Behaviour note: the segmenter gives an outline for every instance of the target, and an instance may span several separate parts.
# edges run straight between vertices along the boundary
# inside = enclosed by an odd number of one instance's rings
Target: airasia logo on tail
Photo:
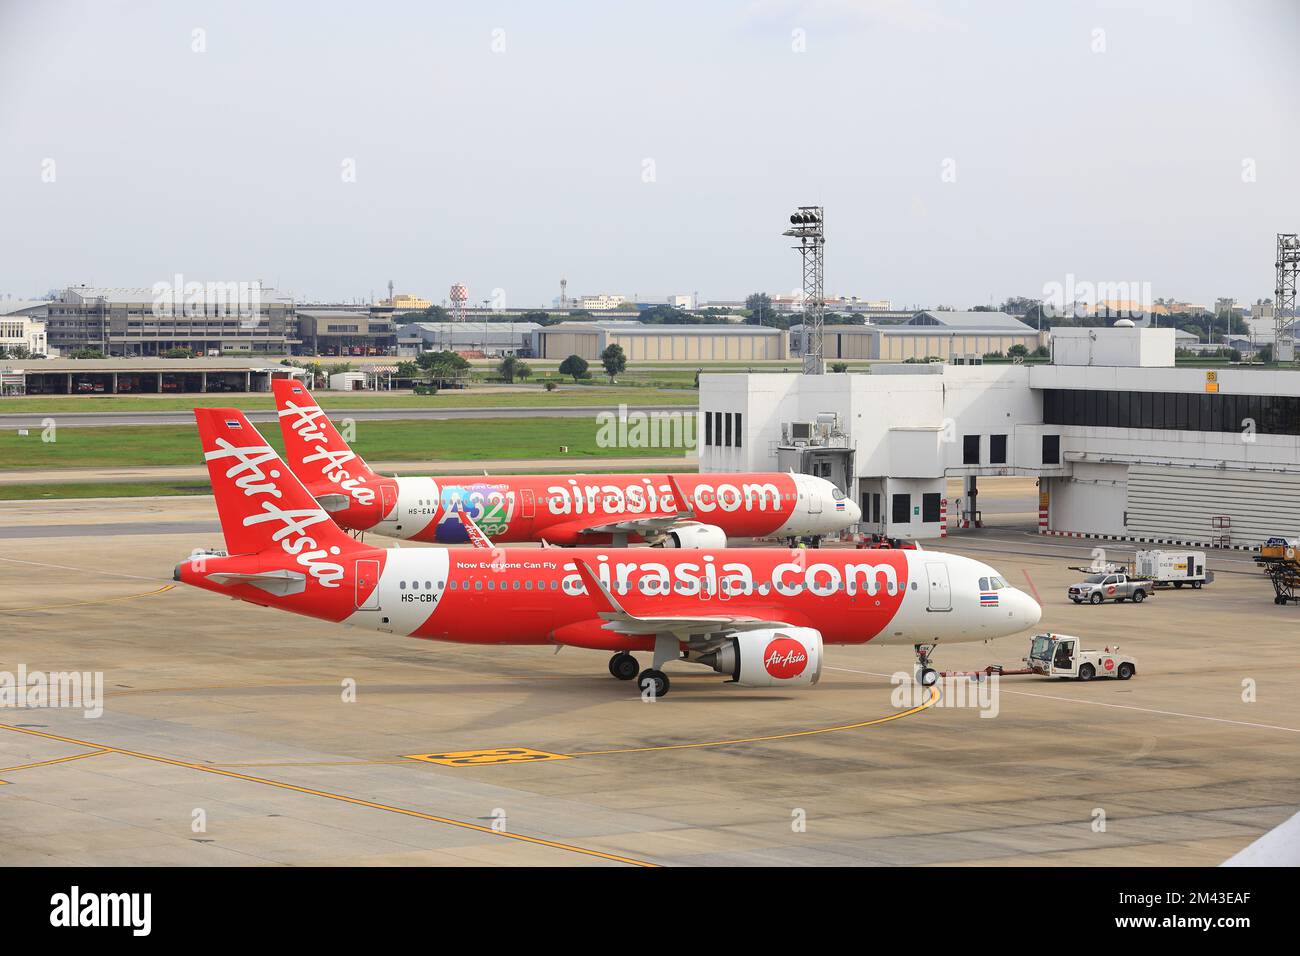
[[[797,677],[805,670],[808,660],[807,651],[801,643],[789,636],[778,636],[769,643],[764,652],[764,667],[770,676],[779,679],[789,679]]]

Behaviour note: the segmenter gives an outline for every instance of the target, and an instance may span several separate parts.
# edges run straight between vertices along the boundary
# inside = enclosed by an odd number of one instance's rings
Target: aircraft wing
[[[613,516],[612,520],[604,520],[599,523],[579,528],[577,534],[606,534],[621,533],[647,535],[662,535],[687,522],[677,515],[640,516],[642,515],[627,515]]]
[[[741,615],[633,615],[622,608],[617,599],[601,581],[585,561],[577,560],[577,566],[579,575],[588,591],[603,607],[597,615],[606,621],[605,629],[627,635],[652,635],[670,633],[682,636],[705,634],[714,637],[746,631],[791,625],[787,622]]]
[[[696,515],[686,504],[687,499],[673,474],[667,474],[666,478],[677,504],[676,514],[647,516],[633,513],[611,516],[600,523],[578,529],[577,534],[636,534],[653,537],[663,535],[682,524],[697,521]]]

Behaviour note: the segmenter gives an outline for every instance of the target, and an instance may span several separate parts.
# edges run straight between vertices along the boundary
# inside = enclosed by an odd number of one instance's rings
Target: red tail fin
[[[293,379],[273,379],[272,383],[285,450],[285,457],[298,477],[313,487],[324,481],[338,485],[363,505],[371,504],[376,492],[366,485],[373,485],[378,477],[363,460],[347,444],[304,385]]]
[[[240,411],[233,409],[195,409],[196,419],[226,545],[231,554],[251,554],[273,549],[286,555],[320,579],[343,570],[333,558],[362,547],[338,527]]]

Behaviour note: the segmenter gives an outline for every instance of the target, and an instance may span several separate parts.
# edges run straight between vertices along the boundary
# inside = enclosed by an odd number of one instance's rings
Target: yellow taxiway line
[[[658,867],[652,862],[606,853],[589,848],[542,839],[469,822],[311,788],[302,787],[283,782],[148,753],[102,745],[63,736],[11,725],[0,724],[0,730],[6,730],[94,749],[101,753],[112,753],[203,772],[271,787],[393,813],[525,843],[564,851],[613,862],[643,867]]]
[[[595,756],[629,753],[637,753],[715,747],[747,743],[773,741],[848,731],[883,724],[910,716],[925,710],[939,701],[940,693],[936,687],[931,687],[931,697],[917,706],[889,715],[855,723],[784,733],[713,741],[569,753],[563,756],[572,757]]]
[[[722,747],[748,743],[777,741],[854,730],[884,724],[916,714],[936,704],[942,698],[936,685],[927,700],[916,706],[888,715],[854,723],[773,734],[708,741],[562,753],[542,751],[524,747],[488,748],[484,749],[407,755],[405,759],[460,768],[498,764],[536,762],[597,756]]]
[[[0,613],[57,610],[61,609],[127,601],[159,594],[174,589],[175,584],[168,584],[154,590],[123,596],[90,601],[75,602],[60,604],[19,607],[0,607]]]

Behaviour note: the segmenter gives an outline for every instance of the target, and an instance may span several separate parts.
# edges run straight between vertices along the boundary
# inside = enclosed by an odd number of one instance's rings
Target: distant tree
[[[557,387],[557,383],[553,381],[549,380],[544,383],[544,387],[546,391],[550,392],[555,391]]]
[[[639,317],[642,322],[648,324],[665,324],[669,325],[694,324],[720,324],[728,322],[727,319],[715,316],[697,316],[664,304],[653,306],[641,312]]]
[[[523,322],[530,322],[542,326],[546,326],[558,321],[547,312],[543,311],[530,311],[522,314],[518,317],[518,321]]]
[[[83,359],[103,359],[105,356],[102,350],[97,348],[82,348],[74,350],[69,354],[69,358],[78,360]]]
[[[170,359],[186,359],[193,358],[194,354],[193,350],[187,347],[176,347],[164,351],[162,357]]]
[[[575,383],[580,379],[588,376],[589,363],[585,359],[578,355],[572,354],[561,363],[558,370],[560,374],[570,376],[574,379]]]
[[[418,366],[425,371],[426,379],[431,383],[438,384],[461,377],[470,369],[471,363],[455,351],[446,350],[435,352],[423,352],[416,359]]]
[[[8,358],[16,360],[24,360],[33,357],[32,351],[24,344],[17,344],[8,348],[7,353]],[[6,356],[0,355],[1,358]]]
[[[1001,305],[1001,311],[1014,316],[1025,316],[1030,309],[1041,304],[1038,300],[1017,296],[1011,296]]]
[[[832,362],[830,368],[833,373],[846,373],[848,370],[848,364],[844,362]]]
[[[626,369],[627,364],[625,352],[618,344],[610,344],[601,354],[601,362],[612,385],[615,381],[615,377]]]
[[[1023,344],[1018,343],[1011,346],[1007,349],[1007,355],[1013,357],[1027,357],[1029,354],[1029,349]]]
[[[395,370],[395,377],[399,379],[411,380],[420,376],[421,370],[419,366],[415,361],[406,360],[397,363]]]
[[[1033,351],[1032,356],[1040,358],[1046,358],[1050,357],[1050,349],[1044,345],[1040,345]]]
[[[532,368],[516,356],[507,356],[499,363],[497,370],[508,383],[513,383],[517,378],[521,380],[527,379],[532,373]]]
[[[750,318],[755,320],[752,324],[764,325],[769,324],[769,320],[775,316],[775,311],[770,298],[766,293],[756,292],[746,297],[745,306]]]
[[[639,311],[637,305],[633,302],[629,301],[625,301],[620,303],[615,307],[615,311],[621,311],[626,312]]]
[[[445,322],[450,321],[450,315],[446,309],[439,305],[433,304],[423,311],[424,321],[437,322]]]

